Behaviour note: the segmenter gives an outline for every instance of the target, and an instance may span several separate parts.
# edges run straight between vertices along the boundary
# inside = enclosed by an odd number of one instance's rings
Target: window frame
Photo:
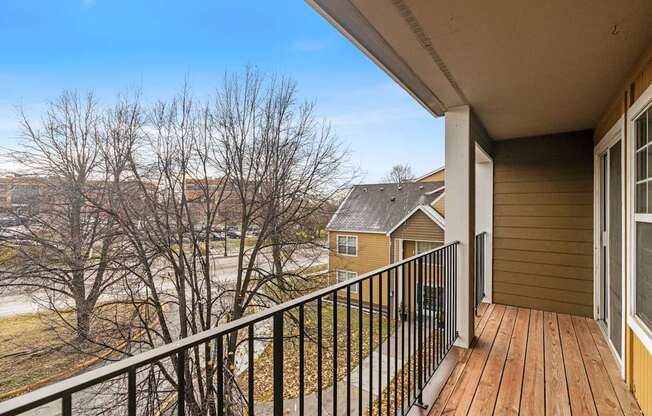
[[[629,298],[627,312],[627,323],[637,337],[650,353],[652,353],[652,327],[643,321],[636,313],[636,272],[637,266],[636,262],[637,256],[637,223],[652,223],[652,213],[637,213],[637,192],[636,185],[638,181],[637,150],[637,138],[636,121],[649,110],[652,112],[652,84],[641,95],[628,109],[627,131],[629,132],[627,150],[629,162],[627,182],[628,186],[627,194],[628,202],[627,212],[628,220],[628,249],[627,262],[628,266],[627,279],[629,287],[627,294]]]
[[[336,269],[336,283],[340,283],[354,279],[358,277],[358,273],[350,270],[340,269]],[[350,288],[350,293],[355,294],[359,293],[358,292],[358,286],[360,285],[354,284],[353,284],[349,286]],[[344,280],[340,280],[340,273],[345,273],[351,276],[349,276],[349,277]]]
[[[358,251],[359,253],[358,246],[358,236],[356,235],[344,234],[336,234],[336,254],[340,256],[358,257]],[[345,253],[340,251],[340,246],[339,242],[340,238],[345,238],[348,240],[349,238],[353,238],[355,242],[354,245],[355,250],[355,254]],[[346,243],[347,251],[350,246]]]
[[[419,255],[423,253],[419,253],[418,247],[420,242],[421,243],[433,243],[440,244],[437,248],[441,247],[445,245],[444,241],[428,240],[414,240],[415,242],[415,255]],[[435,259],[439,258],[440,262],[435,261],[435,264],[440,266],[441,264],[441,257],[435,256]],[[434,249],[431,248],[431,249],[423,251],[426,252]],[[429,264],[427,258],[425,264]]]

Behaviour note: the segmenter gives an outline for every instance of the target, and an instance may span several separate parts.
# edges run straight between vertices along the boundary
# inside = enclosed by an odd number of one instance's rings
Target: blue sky
[[[238,71],[248,64],[290,76],[297,80],[301,98],[317,102],[317,115],[331,121],[340,139],[351,148],[353,162],[366,172],[364,181],[376,182],[396,163],[408,163],[418,175],[443,164],[443,119],[435,119],[335,29],[301,0],[262,1],[181,0],[1,0],[0,6],[0,145],[15,146],[19,133],[16,121],[16,106],[22,105],[28,114],[38,117],[46,101],[56,96],[64,89],[92,90],[103,100],[111,100],[120,92],[133,87],[140,88],[146,100],[168,97],[178,90],[187,76],[197,96],[211,95],[225,70]]]

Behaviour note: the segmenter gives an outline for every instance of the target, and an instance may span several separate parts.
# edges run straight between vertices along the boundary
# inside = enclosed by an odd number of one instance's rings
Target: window
[[[355,272],[347,271],[343,270],[339,270],[338,269],[336,279],[337,277],[337,283],[339,283],[347,281],[353,279],[354,279],[359,275]],[[350,289],[351,293],[357,293],[358,291],[358,284],[354,284],[349,287],[351,288]]]
[[[357,236],[337,236],[337,254],[340,255],[357,256]]]
[[[652,214],[652,174],[652,108],[647,110],[635,120],[634,131],[636,137],[634,141],[635,149],[635,171],[634,175],[635,181],[635,212],[634,216],[635,226],[635,273],[633,285],[634,293],[634,313],[641,323],[652,330]]]
[[[416,241],[416,253],[417,255],[434,249],[443,245],[441,242],[420,241]]]
[[[418,255],[430,251],[434,249],[442,246],[444,244],[441,242],[418,241],[416,243],[416,255]],[[432,255],[426,260],[426,264],[430,264],[430,257],[433,257],[435,264],[440,264],[439,255]]]

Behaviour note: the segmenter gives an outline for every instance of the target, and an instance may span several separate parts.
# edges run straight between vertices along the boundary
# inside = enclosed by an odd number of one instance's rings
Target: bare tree
[[[415,175],[414,175],[410,166],[406,164],[395,164],[392,168],[388,174],[383,178],[383,181],[389,183],[400,183],[411,182],[415,179]]]
[[[91,94],[83,98],[72,92],[66,92],[49,104],[47,112],[39,126],[22,114],[23,140],[21,149],[8,155],[20,166],[33,174],[32,181],[37,188],[31,200],[31,209],[13,212],[22,226],[16,237],[15,256],[0,275],[0,286],[11,286],[26,289],[38,300],[57,313],[65,325],[76,334],[77,341],[91,340],[91,319],[101,296],[123,277],[122,270],[114,268],[113,257],[119,254],[121,242],[114,224],[103,216],[101,211],[89,204],[86,195],[100,200],[106,197],[104,185],[107,178],[99,168],[98,157],[99,116],[96,102]],[[74,320],[69,319],[62,311],[73,310]]]
[[[352,177],[347,169],[347,155],[328,125],[315,119],[312,104],[297,104],[295,83],[282,77],[267,76],[249,68],[243,74],[227,74],[213,102],[195,102],[187,88],[171,101],[158,103],[149,110],[140,109],[137,104],[123,102],[107,117],[106,140],[101,147],[102,163],[116,180],[111,187],[111,196],[98,206],[118,224],[124,240],[128,242],[128,260],[120,265],[130,273],[121,281],[134,306],[146,304],[138,324],[145,332],[138,348],[130,347],[131,351],[171,342],[240,318],[255,310],[286,300],[294,293],[306,289],[306,280],[301,272],[318,260],[323,252],[319,229],[314,220],[330,209],[332,197],[350,184]],[[230,414],[241,414],[246,398],[238,384],[237,351],[247,341],[236,331],[226,337],[224,369],[215,369],[215,351],[210,343],[194,347],[187,353],[185,402],[189,412],[196,415],[215,414],[215,371],[225,371],[225,398]],[[240,228],[236,273],[224,275],[214,265],[215,258],[221,254],[222,247],[210,241],[224,211],[230,212],[232,221]],[[177,385],[173,366],[158,365],[155,373],[170,386]],[[252,245],[246,242],[255,230],[257,237]],[[152,310],[156,320],[146,319],[145,312]],[[150,396],[160,398],[160,390]],[[270,337],[263,330],[259,337]]]

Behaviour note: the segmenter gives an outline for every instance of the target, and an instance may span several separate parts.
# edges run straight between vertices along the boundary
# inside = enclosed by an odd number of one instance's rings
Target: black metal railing
[[[88,391],[108,381],[118,381],[120,397],[104,404],[114,410],[113,414],[139,415],[143,414],[176,415],[194,414],[197,410],[190,405],[195,393],[193,385],[212,385],[210,411],[202,410],[201,414],[261,414],[283,415],[289,410],[291,414],[323,414],[327,405],[329,414],[386,415],[405,415],[413,405],[422,403],[423,389],[457,339],[456,320],[457,243],[454,242],[375,271],[328,287],[200,333],[101,367],[13,399],[0,403],[0,415],[17,415],[44,405],[53,407],[64,416],[89,413]],[[256,380],[255,343],[266,339],[271,350],[271,378]],[[164,393],[163,400],[150,400],[147,396],[152,394],[152,382],[144,379],[153,369],[170,374],[156,387]],[[212,371],[196,371],[197,350],[214,357]],[[271,382],[271,396],[265,404],[255,396],[256,383]],[[271,331],[261,335],[260,323],[271,321]],[[290,374],[286,361],[296,361],[297,369]],[[234,375],[239,372],[234,355],[241,356],[242,374]],[[316,365],[316,380],[304,374]],[[289,388],[296,380],[295,393]],[[333,360],[324,360],[327,351]],[[308,349],[316,353],[307,358]],[[198,377],[211,378],[201,383]],[[242,350],[234,354],[234,345]],[[384,355],[395,359],[383,359]]]
[[[487,233],[485,232],[481,232],[475,236],[475,291],[474,289],[475,297],[474,309],[477,314],[477,309],[485,296],[485,244]]]

